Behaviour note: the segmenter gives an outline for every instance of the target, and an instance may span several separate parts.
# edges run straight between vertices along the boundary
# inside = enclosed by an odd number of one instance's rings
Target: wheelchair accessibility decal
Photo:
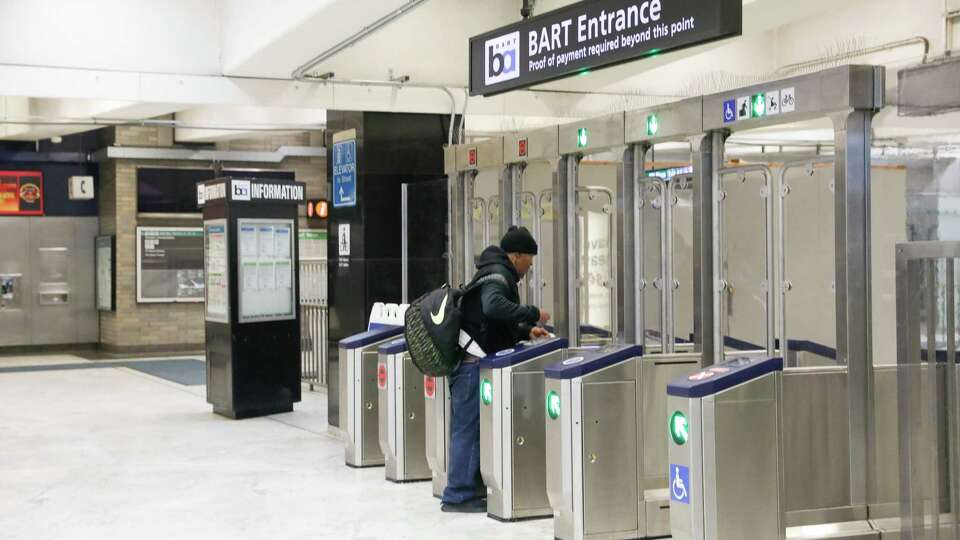
[[[684,466],[670,464],[670,484],[671,500],[684,504],[690,504],[690,497],[689,468]]]

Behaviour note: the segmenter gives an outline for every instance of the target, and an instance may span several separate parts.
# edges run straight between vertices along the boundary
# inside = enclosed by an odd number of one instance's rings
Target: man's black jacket
[[[464,298],[461,305],[462,315],[462,327],[478,344],[489,355],[504,349],[510,348],[528,337],[533,326],[539,321],[540,313],[538,308],[520,304],[519,292],[517,284],[521,278],[518,272],[503,250],[496,246],[491,246],[483,251],[477,264],[477,273],[474,279],[481,279],[492,274],[498,274],[505,279],[486,279],[479,288],[472,291]]]

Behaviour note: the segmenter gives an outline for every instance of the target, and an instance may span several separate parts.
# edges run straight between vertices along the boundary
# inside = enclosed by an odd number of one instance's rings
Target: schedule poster
[[[206,320],[216,322],[229,323],[229,280],[228,247],[226,225],[225,220],[214,220],[205,223],[204,243],[205,247],[206,271]]]
[[[148,227],[137,227],[137,301],[143,303],[204,302],[204,233],[202,228]]]
[[[293,276],[294,254],[294,225],[292,220],[240,219],[238,223],[241,278],[239,284],[239,322],[246,323],[292,319],[296,317],[295,288]]]

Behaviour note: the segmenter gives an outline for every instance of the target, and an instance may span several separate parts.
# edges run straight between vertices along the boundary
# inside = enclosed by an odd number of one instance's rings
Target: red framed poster
[[[40,216],[44,214],[43,197],[43,182],[42,173],[37,171],[0,171],[0,215]]]

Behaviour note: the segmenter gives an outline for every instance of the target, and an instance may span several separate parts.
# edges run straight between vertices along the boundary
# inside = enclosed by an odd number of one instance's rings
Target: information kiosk
[[[265,180],[221,178],[198,185],[198,199],[203,211],[207,402],[212,403],[215,413],[237,419],[291,411],[301,397],[300,324],[297,302],[298,271],[297,264],[297,206],[304,202],[304,183]]]

